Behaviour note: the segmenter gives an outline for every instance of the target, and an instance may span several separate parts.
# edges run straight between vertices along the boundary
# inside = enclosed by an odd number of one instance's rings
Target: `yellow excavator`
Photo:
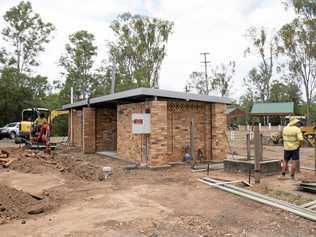
[[[61,115],[68,114],[68,111],[58,110],[49,111],[48,109],[44,108],[27,108],[22,111],[22,119],[20,123],[20,128],[19,135],[16,139],[16,143],[25,143],[28,148],[35,149],[41,149],[45,148],[48,149],[48,147],[54,149],[57,145],[49,143],[49,138],[52,125],[55,118]],[[37,133],[32,133],[34,126],[34,122],[42,113],[46,119],[47,117],[47,125],[43,126],[42,130]],[[45,132],[45,139],[42,139],[42,133]]]

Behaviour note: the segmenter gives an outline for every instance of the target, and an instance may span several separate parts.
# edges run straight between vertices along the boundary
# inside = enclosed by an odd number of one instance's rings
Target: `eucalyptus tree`
[[[232,79],[235,73],[236,68],[236,64],[233,60],[227,63],[229,64],[222,63],[214,68],[212,71],[212,78],[213,76],[212,85],[213,89],[217,91],[218,92],[220,96],[227,96],[229,95],[232,83]]]
[[[95,38],[93,34],[83,30],[74,33],[69,36],[69,42],[65,46],[65,52],[60,58],[59,62],[59,66],[64,69],[62,73],[66,78],[65,83],[61,86],[65,95],[69,95],[70,89],[72,86],[74,89],[74,95],[75,99],[83,99],[87,98],[92,94],[95,77],[93,76],[94,74],[93,67],[95,62],[95,58],[97,54],[97,47],[95,44]]]
[[[261,83],[260,88],[262,90],[262,94],[260,97],[263,102],[269,100],[270,94],[270,88],[271,86],[273,73],[275,69],[276,60],[278,56],[278,34],[272,34],[268,35],[266,30],[263,28],[252,27],[248,29],[246,36],[250,42],[250,46],[245,50],[245,55],[253,54],[258,57],[260,63],[256,69],[256,74],[251,76],[255,71],[250,71],[250,75],[249,79],[253,78],[257,81],[253,82],[255,83],[257,88],[259,83]],[[252,81],[248,81],[249,84]]]
[[[166,49],[170,34],[172,33],[173,27],[173,23],[169,21],[140,15],[133,15],[129,13],[124,13],[111,22],[110,27],[114,33],[115,39],[110,44],[110,60],[116,68],[117,90],[122,90],[134,87],[153,87],[157,88],[159,85],[159,74],[162,62],[166,54]]]
[[[33,11],[31,3],[23,1],[18,4],[18,5],[11,8],[7,11],[3,17],[6,25],[1,33],[5,42],[7,42],[7,46],[0,51],[0,58],[2,62],[9,66],[15,66],[17,73],[22,73],[29,72],[33,66],[39,66],[38,55],[45,50],[45,45],[51,40],[51,34],[55,29],[54,25],[51,23],[43,21],[39,14]]]
[[[315,95],[316,83],[316,10],[316,1],[312,0],[293,0],[291,3],[297,15],[293,21],[285,25],[280,29],[279,33],[281,40],[281,44],[279,50],[288,59],[287,63],[289,71],[298,84],[302,85],[307,104],[306,109],[307,121],[310,121],[310,114],[312,99]]]

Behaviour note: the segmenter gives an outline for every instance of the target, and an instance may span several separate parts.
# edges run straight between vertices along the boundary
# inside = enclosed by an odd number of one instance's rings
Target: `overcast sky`
[[[243,53],[249,44],[244,36],[247,29],[252,26],[264,26],[269,30],[279,29],[283,24],[290,21],[293,17],[292,13],[284,10],[281,0],[179,0],[47,0],[32,0],[33,9],[46,21],[52,22],[58,28],[54,34],[54,38],[46,47],[46,51],[40,55],[41,63],[40,67],[35,69],[36,73],[48,76],[50,81],[63,79],[60,74],[61,70],[57,65],[58,60],[64,50],[64,46],[69,34],[79,30],[87,30],[95,35],[98,48],[98,62],[107,57],[106,41],[111,40],[113,36],[109,28],[109,24],[117,15],[128,11],[134,13],[166,19],[174,22],[174,32],[171,36],[168,44],[167,55],[163,62],[160,77],[160,88],[165,89],[183,91],[184,86],[192,71],[199,71],[203,69],[201,64],[202,58],[200,52],[210,52],[209,59],[213,65],[235,59],[237,71],[234,80],[231,96],[236,99],[242,94],[243,90],[242,80],[250,69],[258,64],[255,56],[245,58]],[[11,7],[18,4],[19,0],[0,0],[0,16]],[[4,28],[4,19],[0,18],[0,28]],[[4,42],[0,41],[2,46]]]

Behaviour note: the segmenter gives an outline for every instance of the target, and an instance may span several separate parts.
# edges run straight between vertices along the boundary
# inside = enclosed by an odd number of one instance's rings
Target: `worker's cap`
[[[294,116],[293,116],[291,117],[290,117],[289,121],[289,125],[295,125],[301,121],[299,120]]]

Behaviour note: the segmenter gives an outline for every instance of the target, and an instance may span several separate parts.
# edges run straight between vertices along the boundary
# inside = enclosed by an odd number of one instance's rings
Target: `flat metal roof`
[[[292,102],[275,102],[271,103],[254,103],[251,112],[252,115],[282,115],[286,114],[286,115],[295,113],[294,112],[294,103]]]
[[[63,109],[67,109],[83,107],[87,105],[95,105],[105,103],[117,103],[127,101],[134,99],[144,100],[148,98],[153,98],[157,97],[157,99],[173,99],[189,101],[197,101],[213,103],[232,104],[232,99],[225,97],[213,96],[194,94],[182,92],[173,91],[157,89],[147,88],[138,88],[136,89],[127,90],[125,91],[116,93],[102,96],[98,97],[92,98],[88,101],[88,99],[80,101],[70,104],[63,105]]]

